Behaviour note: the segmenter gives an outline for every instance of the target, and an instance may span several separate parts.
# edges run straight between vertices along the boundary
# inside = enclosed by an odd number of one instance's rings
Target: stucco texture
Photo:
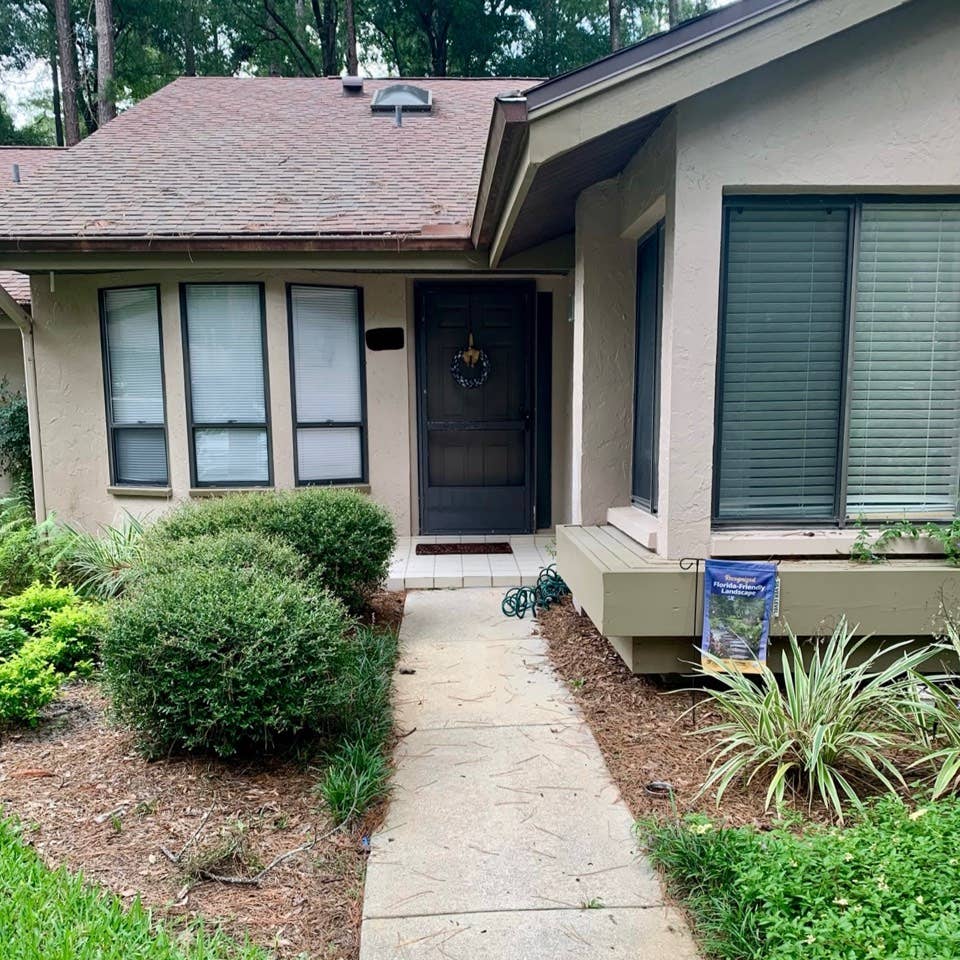
[[[928,193],[960,191],[960,8],[948,0],[920,0],[680,103],[619,179],[601,187],[611,197],[604,229],[592,222],[593,238],[578,237],[578,249],[588,243],[610,253],[657,209],[666,219],[661,370],[660,498],[657,550],[664,557],[708,556],[711,548],[711,499],[723,195],[742,193],[852,192]],[[624,289],[605,292],[595,307],[607,312],[600,334],[613,340],[612,370],[619,373],[627,330],[611,331],[608,325],[627,300],[628,271],[615,272],[607,256],[578,256],[578,289],[596,289],[616,280]],[[607,507],[623,503],[622,479],[631,455],[628,443],[615,463],[599,461]],[[600,449],[584,430],[584,461]],[[597,506],[589,503],[584,522],[596,522]],[[632,312],[622,319],[632,337]],[[621,417],[611,410],[611,421],[619,425]],[[611,312],[603,303],[620,305]]]
[[[32,286],[39,393],[38,404],[47,509],[62,520],[89,529],[122,522],[126,513],[141,517],[156,516],[191,496],[188,436],[179,293],[180,282],[263,282],[265,296],[272,450],[275,488],[288,489],[294,486],[294,442],[285,284],[297,282],[361,287],[365,328],[400,326],[406,331],[403,351],[366,351],[369,493],[392,513],[400,536],[417,532],[417,479],[412,279],[401,274],[271,270],[175,271],[164,270],[80,275],[56,274],[51,288],[47,274],[35,278]],[[169,490],[145,496],[130,488],[122,492],[110,487],[98,298],[100,288],[154,284],[160,286],[170,478]],[[569,417],[565,404],[569,395],[571,325],[566,321],[567,285],[563,277],[539,280],[541,288],[554,291],[555,314],[554,455],[554,511],[556,521],[569,520]]]

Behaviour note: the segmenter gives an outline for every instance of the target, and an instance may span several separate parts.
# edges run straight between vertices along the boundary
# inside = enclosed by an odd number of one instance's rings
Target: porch
[[[557,568],[571,590],[576,604],[586,612],[635,673],[685,673],[688,662],[697,658],[693,647],[700,632],[703,566],[680,561],[663,559],[611,525],[557,527]],[[879,565],[858,564],[842,558],[781,559],[778,566],[781,583],[780,612],[771,625],[771,665],[776,669],[780,649],[775,639],[785,637],[788,624],[798,636],[820,636],[830,631],[844,613],[851,624],[859,624],[858,633],[886,641],[936,633],[942,628],[944,613],[960,605],[960,576],[941,560],[928,558],[896,558]]]
[[[389,569],[387,588],[391,590],[414,589],[445,589],[463,587],[507,587],[534,584],[542,568],[555,561],[554,550],[555,537],[549,534],[512,536],[498,535],[442,535],[399,538]],[[418,555],[417,545],[431,544],[486,543],[509,543],[511,553]]]

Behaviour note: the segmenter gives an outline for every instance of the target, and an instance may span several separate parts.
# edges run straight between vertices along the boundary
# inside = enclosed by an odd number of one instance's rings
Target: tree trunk
[[[358,76],[358,59],[354,0],[344,0],[344,13],[346,32],[346,72],[348,76]]]
[[[321,65],[323,75],[332,76],[338,73],[337,40],[337,13],[335,0],[322,0],[322,8],[320,0],[310,0],[320,41],[322,61]]]
[[[52,91],[52,102],[56,141],[57,146],[64,146],[64,133],[57,50],[55,31],[50,33],[50,42],[48,56],[51,69]]]
[[[95,14],[97,41],[97,103],[98,125],[102,126],[116,116],[114,68],[115,53],[114,42],[113,9],[112,0],[95,0]]]
[[[622,45],[621,24],[621,4],[622,0],[608,0],[610,28],[610,41],[611,51],[616,51],[620,49]]]
[[[196,45],[197,19],[194,4],[192,2],[185,4],[183,11],[184,68],[184,75],[189,76],[196,76],[197,72]]]
[[[668,0],[668,24],[671,29],[676,26],[679,21],[678,0]]]
[[[64,139],[68,147],[78,143],[80,138],[77,95],[78,87],[78,77],[75,45],[68,0],[54,0],[54,7],[60,68],[63,111]]]

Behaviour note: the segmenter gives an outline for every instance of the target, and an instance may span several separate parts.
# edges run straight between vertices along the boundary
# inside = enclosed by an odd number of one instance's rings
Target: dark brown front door
[[[521,533],[533,531],[533,284],[526,282],[488,283],[424,283],[417,287],[420,484],[420,524],[422,533]],[[472,335],[474,346],[484,352],[490,368],[481,386],[470,387],[459,384],[450,367],[456,355],[467,349]],[[475,379],[482,361],[467,371]]]

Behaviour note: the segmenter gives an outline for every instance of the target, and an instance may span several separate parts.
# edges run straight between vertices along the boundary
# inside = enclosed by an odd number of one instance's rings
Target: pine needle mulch
[[[680,677],[668,684],[633,674],[606,639],[600,635],[588,617],[577,613],[569,598],[538,616],[539,631],[546,641],[551,661],[579,705],[598,742],[610,772],[631,812],[636,818],[667,817],[694,812],[706,813],[719,824],[769,826],[772,817],[764,811],[764,789],[758,785],[752,788],[730,787],[717,809],[712,796],[696,797],[709,771],[710,761],[704,754],[715,740],[701,729],[717,719],[699,694],[696,712],[690,711],[694,696],[685,690],[693,681]],[[649,785],[656,781],[671,784],[673,796],[650,793]]]
[[[50,866],[65,865],[131,902],[137,896],[161,918],[175,922],[201,917],[242,941],[248,939],[273,951],[282,960],[308,955],[333,960],[354,960],[358,954],[367,836],[382,810],[376,810],[353,831],[335,831],[315,791],[321,759],[307,750],[280,758],[221,761],[212,758],[176,757],[148,763],[136,750],[131,734],[110,722],[107,703],[96,682],[68,685],[37,730],[7,733],[0,741],[0,811],[23,821],[26,837]],[[397,629],[402,616],[403,594],[383,594],[374,598],[366,621]],[[292,855],[273,866],[258,885],[210,880],[205,875],[248,879],[286,853]]]

